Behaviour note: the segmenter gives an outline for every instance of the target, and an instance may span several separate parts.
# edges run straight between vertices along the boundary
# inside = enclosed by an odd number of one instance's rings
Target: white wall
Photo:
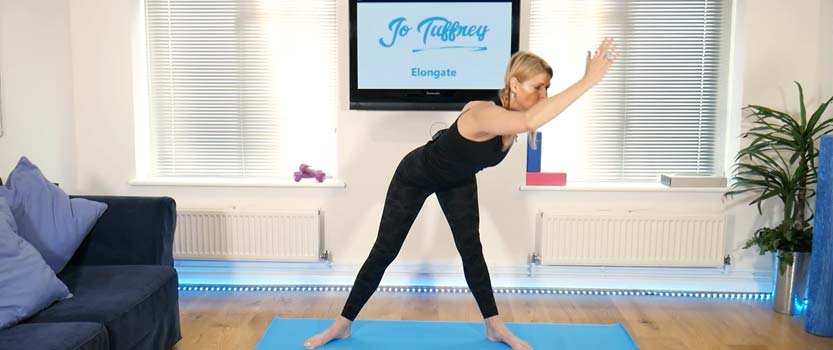
[[[21,156],[25,155],[38,165],[51,181],[58,182],[66,191],[74,191],[76,182],[75,125],[72,112],[72,71],[70,55],[69,16],[69,3],[65,0],[0,0],[0,109],[4,133],[0,138],[0,177],[5,179]]]
[[[817,107],[822,98],[829,98],[833,93],[833,18],[833,2],[826,0],[781,1],[775,0],[746,1],[746,30],[749,36],[746,42],[743,104],[759,104],[798,113],[798,92],[793,80],[801,83],[804,89],[808,109]]]
[[[29,108],[45,108],[43,103],[15,108],[4,103],[10,136],[15,125],[36,126],[61,121],[61,127],[47,129],[54,139],[76,140],[75,160],[66,164],[64,143],[55,141],[33,148],[45,156],[38,163],[65,178],[75,168],[77,193],[174,196],[180,208],[321,208],[325,214],[326,245],[338,265],[353,266],[363,262],[375,237],[387,184],[400,157],[427,140],[430,126],[439,120],[450,124],[456,114],[448,112],[381,112],[351,111],[346,108],[347,74],[347,41],[341,41],[340,88],[343,100],[338,117],[339,177],[348,184],[346,188],[253,188],[130,186],[127,182],[135,176],[133,66],[138,56],[133,44],[138,8],[135,0],[82,0],[39,2],[3,0],[3,20],[9,18],[7,7],[23,8],[37,14],[33,19],[15,19],[15,39],[4,33],[2,44],[4,73],[9,72],[9,48],[18,43],[38,42],[41,47],[61,47],[62,54],[43,63],[36,53],[13,54],[15,72],[2,78],[24,86],[35,83],[24,77],[45,77],[49,65],[59,61],[64,68],[70,64],[65,38],[44,43],[45,29],[19,37],[20,29],[32,23],[60,22],[54,15],[70,22],[73,105],[67,101],[67,84],[64,80],[62,93],[18,94],[10,99],[57,100],[75,116],[75,124],[56,117],[43,122],[27,120]],[[697,213],[726,213],[735,218],[729,228],[731,249],[740,246],[756,227],[768,222],[739,199],[724,202],[719,193],[599,192],[569,191],[545,192],[519,191],[525,165],[524,144],[516,144],[503,164],[479,174],[482,240],[489,266],[523,266],[532,248],[530,239],[534,226],[534,214],[540,210],[636,213],[652,212]],[[737,72],[741,100],[735,102],[738,106],[754,103],[795,110],[793,80],[802,81],[811,105],[833,91],[830,63],[833,50],[833,31],[829,30],[833,12],[828,0],[803,0],[786,3],[773,0],[740,1],[740,30],[747,35],[737,42],[737,57],[743,69]],[[459,260],[449,230],[433,195],[416,221],[396,264],[457,265]],[[730,269],[764,273],[771,269],[771,260],[752,251],[736,251]],[[13,156],[7,147],[8,139],[0,138],[0,161],[7,163]],[[347,33],[346,1],[339,13],[341,33]],[[22,148],[35,134],[30,132],[11,148]],[[735,124],[727,130],[740,130]]]
[[[822,91],[821,96],[833,96],[833,56],[833,35],[819,35],[819,45],[821,52],[818,58],[819,73],[822,80],[828,77],[826,86],[822,86]],[[820,27],[819,31],[822,33],[833,33],[833,2],[827,1],[823,1],[821,6],[822,8],[819,14],[820,20]]]

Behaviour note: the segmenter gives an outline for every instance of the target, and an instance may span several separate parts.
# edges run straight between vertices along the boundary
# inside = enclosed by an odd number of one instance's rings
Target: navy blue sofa
[[[62,349],[85,350],[110,350],[169,349],[181,338],[178,305],[178,284],[177,273],[173,267],[172,247],[176,218],[176,207],[173,199],[164,197],[81,196],[88,199],[106,203],[108,207],[65,268],[58,276],[74,295],[71,299],[59,301],[19,324],[0,331],[0,350],[54,350]]]

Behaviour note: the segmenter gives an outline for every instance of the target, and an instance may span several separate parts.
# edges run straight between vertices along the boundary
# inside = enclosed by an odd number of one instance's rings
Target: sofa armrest
[[[109,206],[77,250],[68,265],[162,265],[173,266],[172,248],[176,221],[176,205],[174,199],[166,197],[107,196],[72,196],[105,203]]]

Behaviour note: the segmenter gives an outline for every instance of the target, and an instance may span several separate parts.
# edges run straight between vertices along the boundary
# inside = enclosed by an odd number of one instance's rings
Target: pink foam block
[[[566,185],[566,181],[567,173],[558,173],[536,172],[526,172],[526,185],[533,186],[562,186]]]

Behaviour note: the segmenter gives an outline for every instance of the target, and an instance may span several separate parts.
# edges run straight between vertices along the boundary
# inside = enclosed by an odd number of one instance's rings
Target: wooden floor
[[[650,297],[538,295],[515,295],[497,294],[497,301],[502,317],[508,322],[599,323],[623,323],[639,347],[644,350],[712,349],[717,350],[833,350],[833,338],[817,337],[803,332],[803,320],[773,313],[771,302]],[[333,318],[339,314],[347,296],[346,292],[325,292],[305,293],[283,292],[266,293],[180,292],[180,304],[183,338],[174,349],[181,350],[253,349],[274,316],[285,317]],[[360,314],[359,319],[470,321],[482,321],[472,295],[464,294],[376,293]]]

